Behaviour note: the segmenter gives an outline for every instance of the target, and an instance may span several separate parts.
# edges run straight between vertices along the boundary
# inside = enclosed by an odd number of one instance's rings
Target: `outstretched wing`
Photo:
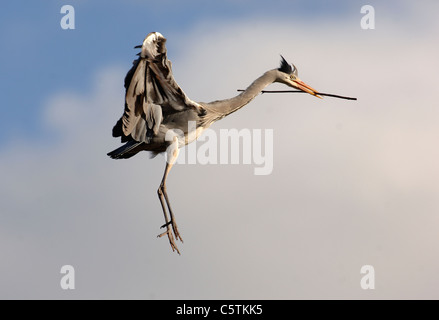
[[[141,47],[141,51],[138,59],[133,62],[133,67],[130,69],[125,78],[125,86],[126,90],[124,114],[113,130],[113,136],[122,136],[122,141],[130,140],[130,137],[136,141],[149,143],[152,137],[157,134],[163,119],[168,115],[188,109],[193,109],[199,113],[203,113],[203,108],[197,103],[189,99],[174,79],[172,72],[172,66],[167,57],[167,53],[165,44],[166,40],[159,32],[154,32],[147,35]]]

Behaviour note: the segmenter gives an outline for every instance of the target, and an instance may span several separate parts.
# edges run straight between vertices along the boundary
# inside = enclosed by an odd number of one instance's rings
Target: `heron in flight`
[[[141,49],[138,59],[134,60],[132,68],[128,72],[125,78],[124,84],[126,91],[124,113],[113,128],[113,137],[120,137],[124,145],[108,153],[112,159],[124,159],[132,157],[141,151],[150,151],[154,155],[166,152],[167,158],[164,174],[157,192],[163,210],[165,223],[162,227],[167,229],[157,237],[167,236],[173,251],[180,253],[176,244],[176,240],[183,241],[178,229],[174,214],[167,194],[166,181],[169,173],[179,154],[179,149],[198,138],[203,131],[217,121],[238,110],[250,102],[270,84],[278,82],[320,98],[317,91],[299,79],[297,68],[289,64],[281,55],[281,62],[280,67],[266,72],[258,78],[245,90],[234,98],[206,103],[193,101],[187,96],[175,81],[172,73],[171,64],[167,57],[166,38],[158,32],[152,32],[147,35],[142,45],[135,47]],[[195,123],[194,127],[188,123]]]

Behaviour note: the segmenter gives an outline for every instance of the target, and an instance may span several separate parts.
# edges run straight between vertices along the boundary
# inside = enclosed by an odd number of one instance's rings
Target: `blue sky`
[[[215,1],[126,1],[26,1],[4,2],[0,5],[0,87],[2,98],[0,124],[0,298],[53,298],[62,299],[113,298],[173,299],[416,298],[439,298],[438,214],[439,210],[439,131],[436,86],[439,82],[438,3],[426,0],[421,7],[413,1]],[[105,154],[121,144],[111,136],[111,129],[123,110],[123,78],[137,52],[133,49],[150,31],[158,31],[168,38],[167,47],[177,81],[191,99],[205,101],[230,97],[266,71],[277,66],[280,52],[298,67],[300,78],[320,91],[359,97],[357,102],[293,95],[261,95],[244,108],[212,126],[213,131],[225,128],[274,130],[273,173],[255,177],[252,165],[175,165],[168,179],[168,190],[185,244],[180,244],[181,256],[172,253],[166,239],[156,239],[163,217],[156,191],[166,163],[161,155],[150,161],[145,153],[123,162],[111,160]],[[77,272],[77,290],[64,292],[59,285],[61,265],[72,264]],[[378,276],[374,292],[360,289],[360,267],[373,264]],[[365,3],[376,7],[376,30],[362,30],[360,9]],[[60,7],[65,4],[74,5],[76,30],[62,30]]]
[[[352,5],[350,1],[331,3],[327,1],[276,1],[269,3],[261,1],[77,1],[15,1],[3,3],[0,13],[0,40],[2,44],[2,59],[0,60],[3,115],[0,128],[0,145],[4,145],[10,137],[21,136],[26,139],[44,134],[44,128],[39,121],[41,111],[45,98],[53,92],[66,88],[87,92],[90,85],[92,71],[107,65],[117,63],[128,68],[135,52],[132,47],[140,42],[144,35],[152,30],[159,30],[164,34],[171,33],[183,33],[195,27],[202,21],[213,25],[219,22],[247,20],[253,17],[262,23],[272,19],[288,21],[316,20],[322,17],[332,20],[344,19],[344,17],[358,14],[358,6]],[[76,30],[62,30],[59,24],[62,16],[60,9],[63,4],[72,4],[76,11]],[[168,45],[171,54],[177,50],[171,41]]]

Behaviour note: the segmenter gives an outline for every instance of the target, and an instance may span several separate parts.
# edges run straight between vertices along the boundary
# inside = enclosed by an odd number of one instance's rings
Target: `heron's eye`
[[[295,74],[291,74],[290,77],[291,80],[295,80],[296,79],[296,75]]]

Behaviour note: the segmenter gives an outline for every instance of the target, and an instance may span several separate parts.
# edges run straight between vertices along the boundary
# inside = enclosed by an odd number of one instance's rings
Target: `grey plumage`
[[[198,103],[189,99],[173,78],[171,62],[167,59],[166,40],[158,31],[148,34],[140,48],[139,58],[134,61],[132,67],[126,75],[124,83],[126,91],[124,113],[113,128],[113,136],[120,138],[126,144],[107,154],[114,159],[124,159],[129,158],[141,151],[149,151],[156,154],[168,151],[168,160],[166,164],[165,172],[158,192],[165,218],[166,231],[159,236],[167,235],[173,250],[178,250],[174,238],[182,240],[178,230],[166,191],[166,179],[169,172],[178,155],[178,149],[191,142],[188,136],[197,136],[215,122],[245,106],[262,91],[265,87],[274,82],[279,82],[307,92],[313,95],[318,96],[316,91],[301,81],[297,76],[297,69],[293,67],[282,57],[280,68],[268,71],[252,83],[245,91],[233,98],[206,103]],[[167,134],[171,129],[183,133],[184,137],[167,139]],[[195,129],[189,126],[190,120],[195,124]],[[168,209],[171,220],[168,219]]]

